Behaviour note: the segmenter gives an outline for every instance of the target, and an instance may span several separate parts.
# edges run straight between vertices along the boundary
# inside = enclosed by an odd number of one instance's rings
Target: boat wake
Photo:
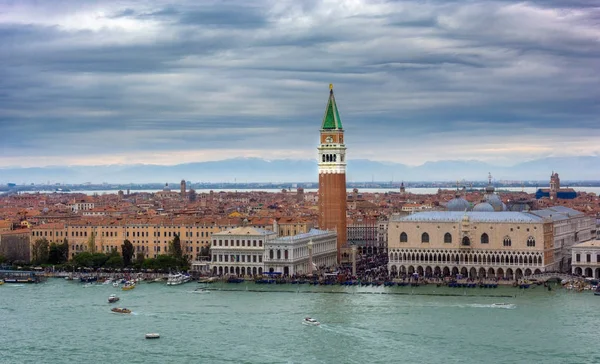
[[[209,291],[205,290],[194,290],[190,291],[186,291],[187,293],[198,294],[202,294],[209,293]]]
[[[481,308],[488,308],[507,309],[516,309],[516,305],[515,304],[503,303],[494,303],[492,304],[472,304],[468,305],[468,307]]]

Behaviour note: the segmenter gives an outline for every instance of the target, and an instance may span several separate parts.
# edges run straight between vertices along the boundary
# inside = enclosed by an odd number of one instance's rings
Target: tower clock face
[[[333,138],[331,136],[327,136],[325,140],[327,143],[331,143],[333,142]]]

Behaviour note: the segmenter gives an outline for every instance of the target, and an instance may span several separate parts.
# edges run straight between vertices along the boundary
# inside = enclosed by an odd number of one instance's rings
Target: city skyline
[[[1,5],[0,16],[3,70],[0,85],[5,92],[0,101],[3,152],[0,167],[17,166],[137,164],[170,165],[245,157],[304,160],[316,159],[319,129],[329,82],[334,84],[348,143],[352,145],[349,160],[367,159],[416,166],[439,160],[476,160],[503,166],[545,157],[598,156],[598,76],[594,62],[600,55],[597,41],[600,31],[594,20],[599,14],[592,1],[476,2],[302,2],[232,2],[197,5],[191,1],[174,6],[161,1],[84,3],[69,1],[42,3],[22,1]]]

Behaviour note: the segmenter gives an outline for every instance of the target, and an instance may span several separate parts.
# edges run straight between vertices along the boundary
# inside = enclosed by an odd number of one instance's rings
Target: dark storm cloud
[[[0,138],[5,158],[0,164],[13,164],[18,156],[62,156],[84,158],[120,153],[142,155],[164,151],[263,150],[266,157],[275,150],[295,152],[311,157],[326,100],[328,83],[334,83],[342,118],[359,157],[371,152],[404,162],[405,156],[437,158],[426,153],[446,145],[457,159],[470,157],[466,144],[476,150],[487,143],[506,143],[507,150],[485,158],[505,158],[528,135],[539,156],[563,137],[584,152],[596,152],[588,138],[595,136],[600,113],[597,69],[600,56],[600,11],[592,1],[447,1],[329,2],[265,1],[187,2],[174,4],[158,0],[144,3],[131,1],[87,2],[58,1],[48,4],[25,1],[0,9]],[[447,158],[447,151],[440,151],[440,158]]]

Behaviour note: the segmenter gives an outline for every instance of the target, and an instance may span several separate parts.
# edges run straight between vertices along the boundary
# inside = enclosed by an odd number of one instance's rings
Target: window
[[[270,259],[273,259],[274,255],[273,250],[269,250],[269,255]]]
[[[481,244],[489,244],[489,235],[488,237],[487,233],[483,233],[481,236],[480,241]]]
[[[591,262],[591,254],[586,254],[586,262],[589,262],[587,263]]]
[[[470,246],[470,239],[466,236],[464,236],[462,240],[462,245],[465,246]]]
[[[429,237],[428,233],[423,233],[422,235],[421,242],[424,243],[429,243]]]
[[[527,247],[535,247],[535,239],[533,237],[529,237],[527,240]]]
[[[509,237],[505,237],[503,241],[503,246],[506,247],[510,247],[512,244],[511,239]]]
[[[400,235],[400,242],[407,242],[407,234],[404,232],[403,231]]]
[[[277,253],[277,258],[278,260],[281,259],[281,252],[278,248]]]
[[[284,250],[284,259],[286,259],[287,261],[288,257],[288,250]]]
[[[449,233],[445,233],[444,238],[444,243],[452,243],[452,235]]]
[[[576,262],[580,262],[581,261],[580,256],[580,254],[576,254]]]

